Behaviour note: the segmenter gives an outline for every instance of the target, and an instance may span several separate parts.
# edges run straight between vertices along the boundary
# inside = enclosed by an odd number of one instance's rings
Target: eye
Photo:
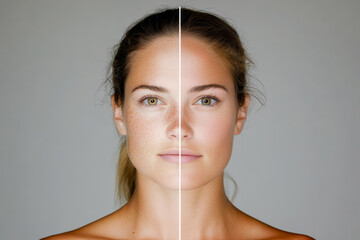
[[[215,96],[209,95],[207,96],[205,96],[201,98],[197,101],[197,103],[200,102],[201,104],[202,105],[206,106],[213,107],[221,101]]]
[[[158,103],[161,102],[162,104],[162,101],[156,96],[146,95],[148,96],[144,96],[140,101],[141,103],[145,105],[145,107],[151,107],[159,105]]]

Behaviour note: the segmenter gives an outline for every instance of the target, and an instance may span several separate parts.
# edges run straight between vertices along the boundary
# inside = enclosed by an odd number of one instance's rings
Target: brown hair
[[[245,95],[252,95],[261,103],[258,97],[252,94],[248,79],[248,68],[253,63],[246,54],[236,30],[223,19],[216,15],[197,10],[193,10],[186,8],[181,8],[181,34],[194,36],[202,39],[209,43],[217,53],[224,57],[233,77],[237,100],[239,106],[244,105]],[[125,85],[129,70],[131,61],[130,60],[133,53],[149,44],[151,40],[161,36],[177,35],[179,30],[179,8],[174,9],[162,9],[139,20],[130,26],[122,38],[119,44],[115,45],[115,55],[109,70],[111,70],[111,75],[107,80],[112,79],[112,94],[117,105],[122,107],[125,97]],[[126,139],[123,139],[120,152],[117,171],[117,194],[120,200],[126,202],[130,199],[134,192],[136,185],[136,170],[129,158],[127,151],[127,144]]]

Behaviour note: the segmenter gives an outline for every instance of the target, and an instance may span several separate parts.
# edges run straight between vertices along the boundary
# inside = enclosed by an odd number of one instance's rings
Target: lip
[[[193,151],[189,149],[184,149],[186,148],[182,149],[181,150],[181,155],[184,156],[182,155],[197,156],[203,156],[200,154],[198,154]],[[160,155],[179,155],[179,149],[171,149],[167,150],[159,154]]]
[[[179,163],[179,149],[170,149],[168,150],[163,152],[159,154],[158,155],[163,159],[170,162]],[[181,162],[184,163],[193,161],[201,157],[203,156],[200,154],[198,154],[193,151],[189,149],[181,149]]]

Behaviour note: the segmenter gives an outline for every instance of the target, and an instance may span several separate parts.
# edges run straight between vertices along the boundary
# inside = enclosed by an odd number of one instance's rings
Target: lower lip
[[[160,155],[162,158],[163,159],[170,162],[179,163],[179,155],[173,155],[170,154],[166,155]],[[193,161],[201,157],[202,156],[185,155],[181,155],[181,163],[184,163]]]

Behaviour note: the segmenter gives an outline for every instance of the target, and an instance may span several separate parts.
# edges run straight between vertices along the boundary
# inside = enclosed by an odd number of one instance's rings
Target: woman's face
[[[167,188],[178,189],[179,167],[178,158],[162,156],[168,150],[179,150],[179,141],[181,141],[181,149],[191,150],[197,157],[189,158],[182,154],[181,174],[182,184],[182,189],[193,189],[204,185],[222,174],[231,156],[234,135],[239,134],[245,122],[249,98],[247,97],[244,106],[238,108],[236,100],[234,85],[231,75],[225,64],[225,59],[221,57],[204,41],[192,36],[182,36],[181,43],[181,103],[179,99],[179,42],[178,37],[158,37],[145,47],[135,52],[130,61],[130,70],[125,87],[125,99],[123,109],[113,104],[115,122],[119,133],[127,137],[127,147],[130,159],[140,175]],[[181,110],[181,127],[178,119]],[[210,85],[210,87],[200,87]]]

